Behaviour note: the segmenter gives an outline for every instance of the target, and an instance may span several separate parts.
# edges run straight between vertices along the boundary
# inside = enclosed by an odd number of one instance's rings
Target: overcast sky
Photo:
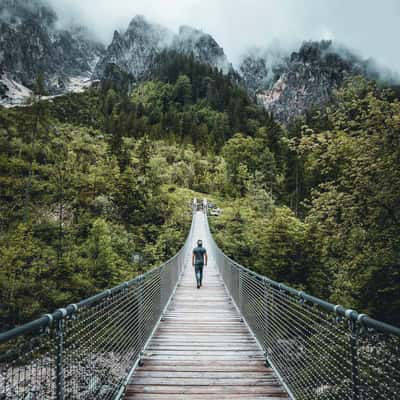
[[[372,57],[382,64],[400,72],[400,0],[49,0],[64,19],[82,23],[91,28],[101,40],[108,44],[115,29],[124,30],[133,16],[140,14],[175,31],[183,24],[191,25],[213,35],[233,62],[237,62],[241,54],[249,47],[266,47],[277,40],[286,48],[293,48],[304,40],[330,38],[344,44],[361,54],[365,58]]]

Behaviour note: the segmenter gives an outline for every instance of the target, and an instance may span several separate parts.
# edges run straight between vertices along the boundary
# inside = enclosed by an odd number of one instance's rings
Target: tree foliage
[[[111,69],[99,88],[46,101],[34,99],[32,106],[18,109],[0,109],[0,329],[14,326],[50,309],[73,302],[130,278],[174,255],[183,243],[189,226],[191,197],[210,196],[223,206],[223,215],[211,221],[219,244],[235,260],[271,278],[391,322],[400,322],[399,221],[400,175],[400,105],[394,94],[356,77],[339,90],[333,103],[326,109],[310,113],[285,127],[281,126],[246,94],[234,73],[227,74],[196,62],[193,57],[164,51],[156,61],[151,80],[137,83],[117,69]]]

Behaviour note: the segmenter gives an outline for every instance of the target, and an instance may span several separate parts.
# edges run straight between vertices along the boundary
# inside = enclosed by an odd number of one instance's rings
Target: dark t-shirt
[[[193,253],[195,257],[195,265],[204,265],[204,254],[206,253],[206,249],[203,247],[197,247],[193,249]]]

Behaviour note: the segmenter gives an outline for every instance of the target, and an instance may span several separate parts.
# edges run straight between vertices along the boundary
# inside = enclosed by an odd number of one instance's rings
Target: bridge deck
[[[151,399],[175,400],[184,399],[190,400],[205,399],[287,399],[288,397],[272,370],[265,367],[263,355],[254,338],[241,318],[233,304],[220,279],[211,256],[206,270],[202,289],[196,289],[194,274],[189,262],[185,269],[182,279],[162,321],[151,340],[145,354],[144,365],[136,370],[126,392],[126,399],[146,400]],[[202,214],[197,214],[194,239],[202,238],[207,246],[205,227]]]

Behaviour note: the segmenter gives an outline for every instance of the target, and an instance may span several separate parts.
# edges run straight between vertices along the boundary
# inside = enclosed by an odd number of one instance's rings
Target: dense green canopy
[[[287,127],[281,126],[246,94],[233,74],[225,76],[219,71],[195,62],[193,58],[171,53],[161,53],[151,80],[142,83],[132,82],[128,76],[105,80],[99,88],[46,101],[32,100],[32,105],[14,109],[0,109],[0,330],[33,318],[45,311],[86,296],[130,278],[173,255],[183,243],[190,221],[190,198],[208,196],[223,209],[223,215],[211,220],[218,241],[226,252],[240,262],[272,278],[309,291],[337,303],[356,308],[384,320],[399,323],[400,307],[400,230],[398,205],[400,197],[400,104],[394,95],[361,78],[347,82],[330,106],[294,121]]]

